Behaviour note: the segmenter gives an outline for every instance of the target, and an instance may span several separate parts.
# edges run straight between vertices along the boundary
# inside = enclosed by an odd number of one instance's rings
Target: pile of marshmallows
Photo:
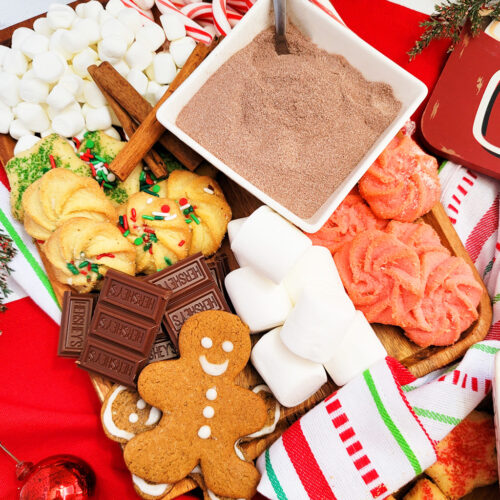
[[[226,276],[225,286],[236,312],[249,327],[252,333],[268,331],[254,346],[251,356],[252,363],[279,402],[286,407],[296,406],[314,394],[327,380],[325,369],[337,385],[343,385],[388,354],[362,313],[356,310],[345,292],[333,259],[328,249],[315,245],[298,229],[266,206],[262,206],[247,218],[232,220],[227,228],[232,251],[241,267]]]
[[[185,26],[179,18],[168,14],[160,16],[162,27],[133,9],[125,7],[121,0],[110,0],[104,9],[101,3],[93,0],[76,6],[76,11],[67,5],[59,4],[50,5],[47,15],[36,20],[32,29],[22,27],[13,32],[11,49],[0,44],[0,133],[9,133],[18,143],[15,153],[31,148],[39,139],[38,134],[42,137],[54,132],[64,137],[82,136],[86,131],[102,130],[116,138],[120,137],[112,125],[121,125],[86,69],[90,66],[107,60],[143,96],[153,105],[158,101],[196,46],[196,42],[186,35]],[[155,53],[167,38],[170,42],[169,51]]]

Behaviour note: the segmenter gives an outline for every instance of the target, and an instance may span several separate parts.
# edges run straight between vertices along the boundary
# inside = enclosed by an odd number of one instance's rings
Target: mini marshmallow
[[[98,58],[98,54],[92,49],[88,47],[74,57],[72,63],[73,71],[79,76],[83,78],[90,77],[87,68],[92,65],[95,64]]]
[[[70,68],[67,68],[65,72],[58,82],[58,84],[66,88],[72,95],[76,97],[83,89],[83,79],[79,76],[74,73]]]
[[[127,51],[125,57],[125,61],[132,69],[136,69],[142,71],[148,67],[151,63],[153,59],[153,55],[151,51],[142,43],[136,40],[130,47]]]
[[[2,67],[4,58],[7,53],[11,50],[10,48],[4,45],[0,45],[0,68]]]
[[[141,28],[144,23],[145,19],[138,11],[132,8],[125,8],[118,13],[117,18],[119,21],[130,29],[135,33]]]
[[[89,19],[80,19],[80,22],[74,27],[72,31],[76,32],[83,38],[87,40],[87,45],[91,45],[97,43],[101,38],[100,24],[94,19],[87,18]]]
[[[82,113],[78,111],[74,110],[65,110],[53,118],[52,123],[52,127],[54,132],[64,137],[72,137],[82,129],[84,128],[85,122]]]
[[[83,36],[76,28],[72,30],[65,30],[61,35],[60,41],[64,50],[71,54],[75,54],[80,52],[88,47],[88,42],[87,38]]]
[[[76,14],[74,10],[67,5],[61,4],[51,4],[49,8],[46,16],[49,26],[54,30],[61,28],[67,28],[71,27],[71,26]]]
[[[122,38],[116,35],[112,35],[103,39],[98,45],[98,52],[102,60],[104,57],[117,59],[121,60],[127,51],[127,46],[126,41]]]
[[[57,53],[49,51],[35,56],[33,60],[33,64],[32,66],[35,76],[41,80],[48,83],[53,83],[59,80],[59,79],[63,74],[65,70],[65,66],[59,55]]]
[[[115,113],[112,108],[108,106],[108,110],[110,114],[113,126],[121,127],[121,123]]]
[[[126,78],[126,77],[130,71],[130,68],[124,60],[120,60],[119,62],[112,64],[112,65],[115,69],[122,77]]]
[[[165,32],[166,38],[170,41],[176,40],[182,38],[186,36],[186,32],[184,23],[177,16],[169,14],[164,14],[160,16],[160,21],[163,28]]]
[[[226,290],[238,315],[249,327],[251,333],[257,333],[274,328],[283,324],[292,309],[292,305],[285,289],[282,285],[277,285],[267,278],[259,274],[249,267],[243,267],[228,274],[225,279]]]
[[[14,155],[16,155],[24,151],[29,149],[35,145],[40,139],[41,138],[34,135],[30,134],[26,135],[19,138],[14,148]]]
[[[46,113],[40,104],[25,102],[21,102],[16,107],[15,113],[20,120],[24,123],[26,127],[35,132],[39,133],[46,129],[50,126],[50,122]]]
[[[48,22],[47,18],[45,17],[41,17],[37,19],[36,19],[33,24],[33,30],[37,33],[38,33],[47,37],[50,37],[53,31]]]
[[[102,106],[97,108],[90,108],[87,113],[85,119],[85,125],[88,130],[92,131],[99,130],[103,130],[111,127],[112,123],[111,117],[107,107],[106,106]]]
[[[13,139],[18,140],[20,137],[33,134],[32,133],[32,131],[28,129],[24,123],[19,119],[18,120],[17,118],[12,120],[9,129],[9,133]]]
[[[9,133],[10,125],[14,117],[12,112],[10,108],[1,102],[0,103],[0,133],[5,134]]]
[[[83,92],[87,103],[91,106],[95,108],[106,105],[107,103],[106,99],[96,84],[92,81],[84,81],[83,88]]]
[[[12,49],[4,54],[2,67],[5,72],[14,74],[20,76],[24,74],[27,70],[28,65],[28,61],[24,54],[18,49]]]
[[[129,28],[115,18],[110,18],[101,23],[101,35],[103,39],[112,36],[118,36],[126,41],[127,46],[131,45],[134,39],[134,32]]]
[[[41,138],[47,137],[49,135],[53,134],[54,132],[52,128],[51,127],[40,133]]]
[[[35,77],[23,77],[19,84],[19,95],[22,100],[33,103],[40,103],[45,102],[49,92],[49,84]]]
[[[177,67],[182,68],[193,51],[196,46],[196,42],[190,37],[185,37],[180,39],[172,41],[170,44],[169,49]]]
[[[85,103],[84,103],[81,108],[81,111],[84,117],[86,117],[89,111],[95,108],[92,108],[89,104]]]
[[[387,356],[387,352],[370,325],[361,311],[356,311],[353,319],[343,339],[337,346],[332,356],[324,365],[327,371],[337,385],[341,386],[347,383],[377,362],[383,359]]]
[[[75,9],[78,16],[82,18],[98,19],[101,13],[104,9],[102,4],[96,0],[93,0],[77,5]]]
[[[344,288],[331,253],[327,248],[319,246],[312,246],[305,252],[286,276],[283,283],[293,303],[296,303],[300,294],[306,285],[311,285],[330,284],[340,291],[344,291]]]
[[[155,105],[157,101],[156,97],[159,89],[161,89],[160,85],[154,81],[152,81],[148,82],[148,83],[146,92],[144,96],[153,107]]]
[[[114,127],[110,127],[106,129],[105,128],[104,133],[113,138],[117,140],[121,140],[120,134],[118,132]]]
[[[311,240],[290,223],[266,206],[262,206],[253,212],[240,229],[231,246],[236,256],[268,278],[278,284],[282,281],[306,250],[312,246]]]
[[[148,22],[138,29],[135,35],[136,41],[139,42],[147,48],[151,52],[153,52],[160,48],[160,46],[164,43],[166,38],[165,33],[161,27],[157,24],[153,22]]]
[[[25,39],[29,36],[35,32],[33,30],[26,27],[20,27],[15,30],[12,35],[11,40],[11,48],[14,49],[20,49],[21,46]]]
[[[67,31],[63,29],[57,29],[51,36],[49,42],[49,51],[59,54],[65,61],[72,59],[73,53],[66,49],[62,40],[63,37]]]
[[[126,8],[123,3],[119,0],[109,0],[107,3],[105,8],[107,12],[108,12],[114,17],[116,17],[120,12],[121,11]]]
[[[172,56],[169,52],[162,52],[155,55],[153,60],[153,64],[154,78],[157,83],[162,84],[170,84],[176,76],[177,69],[174,60]]]
[[[35,32],[25,38],[20,48],[21,52],[31,60],[36,55],[47,51],[49,46],[49,39],[48,37]]]
[[[281,331],[281,338],[283,342],[291,351],[300,356],[315,362],[323,363],[329,360],[332,356],[336,347],[345,335],[350,324],[353,319],[355,311],[353,304],[345,292],[328,285],[308,285],[302,291],[295,306],[285,322]]]
[[[163,96],[167,90],[169,86],[167,85],[160,85],[157,90],[156,93],[156,102],[158,102]]]
[[[126,78],[129,83],[134,87],[137,92],[143,96],[145,95],[147,90],[148,84],[148,80],[145,74],[141,71],[136,68],[132,68],[128,74]]]
[[[4,72],[0,72],[0,101],[5,105],[11,107],[16,106],[20,99],[19,94],[20,79],[16,75],[9,73]]]
[[[144,10],[148,10],[152,8],[154,4],[154,0],[136,0],[135,2],[140,8]]]
[[[45,102],[50,106],[56,109],[61,110],[71,104],[75,99],[74,94],[69,91],[64,85],[58,83],[53,87],[48,96]]]
[[[280,339],[280,328],[276,328],[263,336],[252,349],[251,360],[253,365],[270,389],[277,400],[285,407],[293,407],[301,403],[318,391],[327,380],[326,373],[322,365],[297,356],[287,349]]]

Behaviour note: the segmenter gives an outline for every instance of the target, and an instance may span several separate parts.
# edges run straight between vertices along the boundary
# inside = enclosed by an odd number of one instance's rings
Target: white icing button
[[[206,418],[211,418],[214,416],[215,412],[214,408],[211,406],[206,406],[203,410],[203,416]]]
[[[208,337],[203,337],[201,340],[201,346],[207,349],[211,348],[213,344],[212,339]]]
[[[205,439],[209,438],[211,434],[211,430],[210,426],[206,425],[203,425],[198,431],[198,435],[201,439]]]
[[[230,352],[232,351],[234,347],[232,342],[228,341],[224,341],[222,344],[222,349],[226,352]]]
[[[139,399],[136,404],[137,408],[141,410],[145,408],[146,407],[146,403],[143,399]]]
[[[138,416],[136,413],[131,413],[129,416],[129,421],[132,423],[134,423],[138,422],[139,417]]]
[[[212,401],[216,399],[217,397],[217,392],[215,387],[208,389],[206,393],[206,397],[207,399]]]

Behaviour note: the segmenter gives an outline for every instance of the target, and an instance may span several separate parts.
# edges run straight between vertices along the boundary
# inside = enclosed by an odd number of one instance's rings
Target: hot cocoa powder
[[[268,195],[302,218],[311,217],[353,169],[378,137],[396,116],[401,106],[389,84],[367,81],[343,56],[330,54],[315,45],[293,26],[289,25],[287,35],[290,51],[289,55],[277,55],[274,46],[274,27],[263,31],[251,43],[228,60],[203,86],[181,112],[177,120],[177,125],[230,167]]]

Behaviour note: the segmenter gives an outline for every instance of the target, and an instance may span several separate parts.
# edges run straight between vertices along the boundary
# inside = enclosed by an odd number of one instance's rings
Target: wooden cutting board
[[[448,347],[431,347],[423,349],[410,342],[398,327],[374,324],[374,329],[390,355],[401,361],[415,376],[419,377],[448,364],[461,357],[472,344],[481,340],[486,336],[492,319],[492,311],[489,296],[483,284],[484,292],[478,309],[480,318],[462,334],[458,342]],[[314,395],[302,404],[292,408],[282,408],[282,414],[276,431],[269,436],[254,440],[244,445],[247,453],[250,457],[256,457],[272,442],[278,438],[287,427],[337,388],[331,379]],[[480,276],[460,240],[440,203],[421,219],[432,226],[438,233],[442,242],[452,254],[464,258],[470,266],[478,280],[482,283]],[[217,178],[233,211],[233,218],[247,217],[262,203],[225,176],[219,173]],[[239,384],[246,387],[252,387],[262,382],[260,377],[249,363],[238,379]],[[13,155],[14,142],[9,136],[0,134],[0,163],[5,164]],[[90,379],[102,402],[113,383],[98,375],[91,375]],[[61,302],[63,293],[70,288],[53,280],[53,273],[41,251],[41,257],[59,302]],[[169,494],[165,496],[165,500],[175,497],[193,489],[197,486],[192,480],[186,479],[177,484]],[[220,250],[228,256],[231,271],[238,267],[226,238]],[[14,27],[0,31],[0,43],[8,43]],[[19,25],[31,27],[33,20],[28,20]],[[255,344],[260,335],[253,335],[252,339]]]

